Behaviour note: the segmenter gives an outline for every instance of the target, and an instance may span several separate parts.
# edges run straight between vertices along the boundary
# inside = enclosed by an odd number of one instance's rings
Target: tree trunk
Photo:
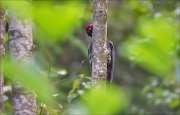
[[[105,85],[107,73],[107,58],[108,52],[106,43],[107,39],[107,8],[108,0],[95,0],[94,5],[94,9],[93,26],[93,44],[93,48],[92,65],[92,82],[95,86],[95,84],[99,84],[104,83],[101,85]]]
[[[0,114],[2,110],[3,111],[4,106],[3,105],[3,85],[4,81],[3,76],[3,58],[5,54],[4,40],[5,34],[5,28],[6,20],[4,11],[1,9],[0,10]]]
[[[30,19],[21,18],[19,15],[19,17],[12,12],[10,12],[9,17],[9,34],[10,48],[10,52],[12,60],[15,61],[19,62],[21,64],[29,64],[32,59],[33,38],[32,37],[32,24]],[[26,91],[28,90],[24,88],[20,82],[14,80],[14,82],[12,86],[13,98],[13,114],[16,115],[35,115],[36,113],[36,104],[35,95],[30,91]],[[25,77],[27,76],[23,76],[21,77]]]

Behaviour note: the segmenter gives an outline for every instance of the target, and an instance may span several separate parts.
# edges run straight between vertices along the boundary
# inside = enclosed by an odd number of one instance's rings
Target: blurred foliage
[[[67,3],[60,5],[55,5],[51,3],[47,2],[35,2],[34,1],[33,6],[35,10],[33,12],[34,20],[35,22],[41,30],[41,31],[45,32],[48,36],[49,37],[53,38],[51,39],[46,39],[52,41],[53,41],[54,38],[59,39],[57,38],[61,38],[62,41],[63,39],[63,37],[61,37],[62,35],[67,34],[73,29],[73,26],[77,25],[77,23],[81,15],[81,11],[83,10],[83,6],[82,4],[74,3]],[[48,22],[52,22],[50,24],[50,26]]]
[[[177,23],[174,23],[172,18],[164,17],[159,16],[161,17],[156,17],[152,19],[152,20],[146,17],[143,17],[143,19],[139,18],[139,23],[137,29],[137,36],[132,36],[127,42],[126,49],[123,51],[127,50],[128,51],[124,53],[132,60],[136,62],[151,71],[155,73],[160,75],[168,73],[174,65],[176,56],[175,48],[178,31],[178,28]]]
[[[9,77],[14,80],[20,81],[28,90],[33,90],[38,95],[36,96],[41,98],[40,99],[44,102],[52,104],[53,103],[52,96],[51,98],[54,88],[49,83],[48,79],[45,74],[39,72],[41,72],[33,62],[29,62],[24,64],[19,64],[15,62],[10,62],[9,60],[5,60],[5,64],[4,68],[5,70],[5,74],[8,78]],[[44,82],[43,83],[43,84],[40,83]]]
[[[114,74],[114,78],[112,86],[107,86],[107,89],[93,90],[91,83],[90,75],[87,58],[87,45],[89,41],[86,35],[84,28],[87,23],[92,23],[93,15],[93,1],[89,0],[69,0],[33,1],[29,2],[21,0],[1,0],[2,6],[12,11],[21,18],[32,18],[34,42],[36,46],[33,62],[27,67],[9,62],[9,60],[5,61],[5,85],[11,85],[12,76],[23,83],[27,88],[32,89],[37,93],[37,108],[38,114],[92,114],[96,113],[119,114],[137,114],[141,115],[152,114],[161,114],[165,115],[174,114],[180,114],[179,107],[180,107],[179,98],[180,91],[179,86],[180,78],[179,74],[180,63],[179,65],[180,39],[179,31],[180,3],[178,0],[110,0],[108,13],[108,38],[113,41],[116,49],[116,60]],[[10,92],[3,94],[6,96],[5,105],[7,112],[12,112],[12,107],[10,101],[11,97]]]
[[[104,89],[102,88],[98,89],[94,87],[91,87],[91,90],[86,91],[85,93],[81,95],[81,101],[75,102],[74,103],[76,104],[71,105],[68,111],[70,115],[71,114],[103,114],[101,113],[108,114],[117,114],[122,112],[125,107],[127,107],[128,103],[128,98],[124,93],[124,91],[116,86],[108,86],[108,88]]]

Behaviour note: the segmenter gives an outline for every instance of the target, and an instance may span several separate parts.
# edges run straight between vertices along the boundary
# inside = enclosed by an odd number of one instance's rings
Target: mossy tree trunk
[[[5,54],[4,40],[5,34],[5,27],[6,23],[5,12],[4,13],[3,9],[0,8],[0,114],[2,110],[3,111],[4,106],[3,105],[3,85],[4,81],[3,74],[3,58]]]
[[[20,64],[30,64],[30,63],[32,60],[33,43],[32,30],[32,26],[31,19],[18,16],[17,13],[11,12],[9,14],[9,34],[10,48],[10,52],[12,60],[17,62]],[[23,85],[18,81],[14,80],[12,87],[13,97],[13,114],[16,115],[36,115],[36,100],[35,96],[31,91],[27,91]],[[27,77],[25,76],[20,76],[23,77]]]
[[[101,85],[105,85],[107,73],[107,58],[108,52],[106,43],[107,39],[107,12],[108,0],[95,0],[94,5],[94,9],[93,26],[93,44],[93,48],[92,65],[92,82],[94,85],[104,83]]]

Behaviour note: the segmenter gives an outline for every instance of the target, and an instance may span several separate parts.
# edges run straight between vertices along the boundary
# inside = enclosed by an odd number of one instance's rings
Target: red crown
[[[93,28],[93,24],[88,24],[86,27],[86,32],[89,28]]]

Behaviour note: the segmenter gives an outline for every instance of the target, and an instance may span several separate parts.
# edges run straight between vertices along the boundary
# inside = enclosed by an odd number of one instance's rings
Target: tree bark
[[[92,64],[92,83],[96,85],[96,84],[100,84],[105,85],[107,70],[107,60],[108,52],[106,43],[107,39],[107,12],[108,0],[95,0],[94,5],[94,9],[93,26],[93,37],[92,35],[93,41],[92,40],[93,45],[93,49]]]
[[[9,15],[9,34],[10,48],[10,52],[12,60],[15,61],[19,62],[21,64],[28,64],[31,62],[32,58],[33,39],[32,36],[32,26],[31,19],[26,18],[26,19],[19,16],[13,12],[10,12]],[[14,80],[14,82],[12,86],[13,98],[12,97],[13,103],[13,114],[16,115],[35,115],[36,113],[36,103],[35,96],[31,91],[27,91],[20,82]],[[27,76],[23,76],[21,77],[25,77]]]
[[[4,106],[3,105],[3,86],[4,82],[3,73],[3,58],[5,54],[4,40],[5,34],[5,28],[6,22],[5,13],[1,8],[0,11],[0,114],[2,110],[3,111]]]

